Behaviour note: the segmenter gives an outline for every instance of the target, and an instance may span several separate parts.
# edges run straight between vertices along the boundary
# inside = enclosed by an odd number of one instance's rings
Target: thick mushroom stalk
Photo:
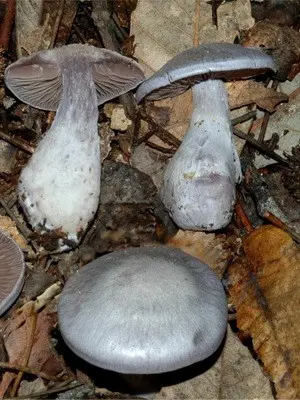
[[[60,238],[59,249],[64,250],[71,245],[70,241],[77,243],[81,234],[87,227],[97,209],[100,191],[100,145],[97,125],[99,105],[136,87],[144,78],[143,73],[136,62],[115,52],[86,45],[74,44],[46,51],[41,51],[20,59],[8,67],[5,72],[5,82],[9,89],[24,102],[39,109],[58,111],[50,129],[39,144],[34,154],[22,172],[19,183],[19,199],[31,225],[40,232],[55,232],[54,238]]]
[[[211,43],[183,51],[168,62],[151,77],[142,83],[137,90],[136,97],[138,102],[145,98],[149,100],[157,100],[161,98],[172,97],[184,92],[193,86],[194,108],[192,119],[189,130],[180,147],[167,168],[162,191],[163,202],[177,224],[180,228],[194,230],[213,230],[222,228],[230,221],[235,197],[234,184],[241,179],[241,171],[238,156],[232,142],[230,119],[227,98],[222,81],[227,80],[252,77],[271,70],[276,71],[276,66],[272,58],[259,49],[247,48],[234,44],[226,43]]]
[[[230,221],[235,200],[235,183],[240,181],[241,177],[240,161],[233,142],[227,94],[223,82],[219,80],[208,80],[195,85],[192,89],[193,97],[193,112],[188,130],[178,150],[167,166],[164,178],[164,182],[161,193],[162,200],[177,225],[184,229],[195,230],[212,230],[219,229],[227,225]]]
[[[62,93],[56,116],[50,129],[42,140],[29,162],[22,172],[19,183],[19,196],[21,204],[33,227],[46,231],[61,228],[63,232],[68,233],[68,238],[77,242],[79,233],[84,230],[97,209],[100,191],[100,146],[97,127],[98,114],[96,88],[93,80],[91,68],[88,61],[82,60],[76,64],[72,58],[73,67],[71,69],[68,64],[61,67],[62,82]]]

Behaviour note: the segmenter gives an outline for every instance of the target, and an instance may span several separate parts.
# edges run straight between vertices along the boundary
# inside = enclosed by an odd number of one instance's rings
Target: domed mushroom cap
[[[17,298],[21,291],[24,282],[25,268],[23,253],[17,244],[10,238],[0,231],[0,315],[7,311]]]
[[[8,88],[22,101],[34,107],[45,110],[56,111],[58,107],[62,91],[62,69],[72,74],[72,69],[76,64],[76,69],[80,71],[80,64],[82,64],[82,71],[84,72],[87,62],[90,64],[97,92],[98,105],[118,96],[134,88],[144,79],[144,75],[138,63],[131,59],[109,50],[81,44],[73,44],[50,50],[41,51],[20,59],[9,66],[5,72],[5,82]],[[76,79],[75,73],[73,78]]]
[[[227,301],[221,282],[215,274],[208,266],[197,259],[179,250],[161,246],[150,248],[132,248],[111,253],[97,259],[73,275],[67,282],[60,297],[58,309],[59,326],[63,338],[72,351],[88,362],[102,368],[128,374],[147,374],[167,372],[185,367],[208,357],[218,348],[225,334],[227,319]]]
[[[260,74],[268,70],[276,71],[276,65],[272,57],[264,53],[262,50],[254,48],[247,48],[236,44],[226,43],[211,43],[202,45],[182,52],[173,58],[154,74],[140,85],[135,96],[139,103],[145,96],[149,100],[156,100],[164,98],[176,96],[185,91],[195,84],[201,81],[211,79],[222,79],[226,80],[246,78]]]

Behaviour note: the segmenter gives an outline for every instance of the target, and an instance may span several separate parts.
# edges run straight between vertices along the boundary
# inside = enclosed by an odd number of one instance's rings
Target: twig
[[[266,144],[258,142],[256,139],[246,134],[238,129],[234,127],[233,129],[233,133],[237,136],[245,140],[252,145],[262,153],[266,155],[272,159],[285,165],[289,166],[289,165],[288,161],[270,149]]]
[[[194,16],[193,39],[193,44],[195,47],[199,46],[199,31],[200,13],[201,7],[200,0],[196,0]]]
[[[16,10],[15,0],[6,0],[5,4],[6,4],[5,14],[1,24],[0,27],[0,47],[1,47],[5,50],[7,50],[9,45],[10,40],[13,26],[15,17],[15,8]]]
[[[146,142],[147,145],[152,148],[161,152],[165,154],[173,154],[175,153],[175,149],[168,149],[158,145],[152,142]]]
[[[154,134],[155,136],[155,131],[150,129],[149,129],[147,133],[143,136],[135,141],[134,146],[137,146],[144,142],[148,141]]]
[[[264,140],[266,131],[270,117],[270,112],[266,111],[265,111],[261,126],[259,135],[258,140],[261,144]],[[273,80],[271,87],[273,89],[276,91],[278,87],[279,83],[279,81],[275,80]]]
[[[268,211],[266,211],[263,216],[266,220],[275,226],[289,233],[292,237],[297,243],[300,243],[300,235],[282,221],[277,217],[275,215]]]
[[[65,1],[66,0],[60,0],[59,2],[59,6],[56,17],[54,25],[52,30],[52,34],[51,41],[49,47],[49,49],[52,49],[54,46],[57,35],[62,18],[64,9]]]
[[[175,147],[179,147],[181,143],[181,141],[175,137],[169,132],[165,129],[159,124],[151,117],[142,111],[140,113],[142,119],[151,125],[155,130],[155,135],[165,142]]]
[[[29,235],[28,230],[26,230],[18,220],[15,215],[12,211],[8,206],[4,199],[3,199],[1,195],[0,196],[0,203],[9,217],[14,221],[18,229],[25,238],[29,244],[31,242],[29,238],[28,237]]]
[[[60,382],[61,380],[55,376],[50,375],[36,369],[24,366],[17,364],[12,364],[5,362],[0,362],[0,369],[7,370],[19,371],[28,374],[37,376],[49,381]]]
[[[253,110],[239,117],[235,118],[231,120],[231,124],[234,126],[245,122],[256,117],[256,110]]]
[[[248,233],[251,233],[254,229],[251,223],[242,206],[240,203],[241,202],[237,202],[235,206],[235,210],[236,214],[240,219],[244,227]]]
[[[1,139],[24,151],[30,154],[33,154],[35,150],[34,147],[33,147],[29,145],[24,141],[22,139],[13,137],[1,131],[0,132],[0,139]]]
[[[217,10],[218,6],[217,4],[217,0],[213,0],[211,1],[212,5],[212,24],[216,26],[218,29],[218,25]]]

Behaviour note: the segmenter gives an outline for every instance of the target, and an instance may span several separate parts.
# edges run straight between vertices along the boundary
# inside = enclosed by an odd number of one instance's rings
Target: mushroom
[[[8,310],[18,297],[24,284],[25,268],[25,264],[23,254],[16,242],[1,231],[0,232],[0,315],[4,314]]]
[[[100,189],[100,147],[97,122],[98,118],[98,105],[103,103],[134,88],[143,80],[144,76],[138,64],[134,61],[115,52],[86,45],[74,44],[47,51],[41,51],[19,60],[9,66],[5,72],[5,81],[8,88],[22,101],[34,107],[57,112],[51,127],[39,144],[35,152],[21,174],[18,188],[19,200],[32,226],[41,232],[59,230],[70,240],[77,242],[81,232],[85,229],[95,213],[98,205]]]
[[[227,305],[226,296],[221,282],[208,265],[180,250],[161,246],[156,247],[130,248],[113,252],[96,259],[69,278],[59,298],[58,311],[58,318],[61,335],[68,346],[73,352],[89,363],[102,368],[125,374],[156,374],[179,369],[205,359],[217,350],[224,338],[227,322]]]
[[[239,183],[242,177],[239,159],[233,141],[227,95],[223,80],[237,79],[249,77],[271,70],[276,69],[273,59],[260,50],[227,43],[211,43],[187,50],[174,57],[152,76],[141,84],[137,91],[136,96],[138,103],[144,98],[152,100],[175,96],[192,87],[193,101],[193,112],[188,130],[179,148],[166,168],[161,193],[162,200],[174,221],[180,228],[192,230],[215,230],[226,226],[230,221],[235,200],[235,183]]]

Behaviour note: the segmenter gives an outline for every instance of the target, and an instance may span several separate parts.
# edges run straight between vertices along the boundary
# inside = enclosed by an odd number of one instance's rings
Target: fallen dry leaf
[[[221,42],[233,42],[240,30],[248,30],[255,22],[251,16],[251,8],[249,0],[237,0],[233,2],[223,3],[218,9],[218,28],[212,24],[211,3],[206,0],[200,0],[200,10],[199,15],[195,15],[196,3],[194,0],[183,0],[180,2],[173,0],[166,1],[162,0],[139,0],[136,9],[133,13],[131,19],[131,34],[135,35],[136,48],[135,55],[145,70],[148,76],[161,67],[171,58],[182,51],[194,46],[194,22],[196,17],[198,21],[199,30],[198,34],[200,43]]]
[[[232,254],[236,251],[240,244],[239,239],[234,237],[234,234],[229,238],[222,234],[187,231],[179,230],[176,235],[169,239],[166,244],[180,249],[193,256],[198,258],[207,264],[222,278],[224,272],[232,258]]]
[[[300,33],[293,29],[288,27],[282,27],[267,20],[264,20],[257,23],[246,32],[242,42],[244,46],[262,47],[268,50],[274,58],[278,66],[278,70],[276,76],[279,80],[285,81],[287,78],[292,68],[293,64],[299,64],[300,60]]]
[[[227,86],[229,97],[229,102],[231,109],[237,108],[254,103],[261,108],[270,112],[273,112],[278,104],[288,100],[288,96],[284,93],[278,92],[271,88],[268,88],[261,84],[255,81],[251,80],[247,80],[245,81],[241,81],[231,82],[227,84]]]
[[[68,36],[77,10],[77,3],[72,0],[65,0],[64,4],[57,0],[47,0],[43,1],[37,0],[17,0],[16,5],[16,36],[19,56],[25,56],[37,51],[48,49],[53,39],[54,26],[57,18],[59,18],[58,12],[62,3],[63,5],[62,14],[56,38],[56,43],[58,42],[63,43]]]
[[[28,367],[45,373],[54,376],[65,370],[64,364],[62,360],[55,351],[52,344],[50,335],[56,321],[56,314],[51,311],[48,306],[40,312],[36,314],[37,318],[32,347],[28,363]],[[25,354],[31,340],[32,330],[32,308],[24,306],[21,313],[17,310],[3,329],[4,344],[8,355],[10,365],[19,365],[23,366],[25,363]],[[2,398],[17,374],[10,372],[5,372],[0,383],[0,398]]]
[[[269,380],[264,375],[258,363],[253,359],[251,354],[247,348],[241,344],[229,327],[227,332],[227,336],[224,348],[221,355],[213,367],[203,373],[185,381],[177,384],[165,387],[155,396],[155,400],[194,399],[264,399],[273,399]]]
[[[14,221],[9,217],[7,216],[0,216],[0,229],[5,233],[11,237],[19,246],[22,250],[30,253],[33,250],[28,245],[26,240],[19,232]]]
[[[237,311],[237,326],[252,337],[254,348],[262,361],[265,369],[274,382],[278,398],[295,399],[300,397],[300,343],[299,339],[300,329],[299,309],[300,303],[300,251],[289,234],[275,227],[267,225],[254,231],[245,238],[244,243],[245,258],[239,260],[229,268],[229,292]]]

